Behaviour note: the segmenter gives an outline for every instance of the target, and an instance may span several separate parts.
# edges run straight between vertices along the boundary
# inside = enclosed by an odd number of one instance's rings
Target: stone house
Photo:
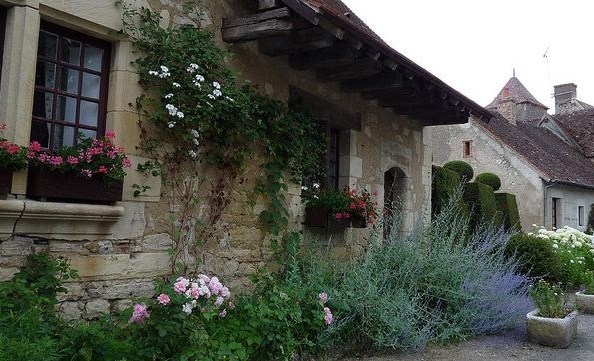
[[[594,168],[588,158],[592,158],[591,133],[594,128],[591,106],[576,99],[576,87],[573,83],[555,86],[556,115],[548,115],[546,106],[536,100],[515,76],[510,79],[497,96],[487,107],[495,116],[488,123],[471,118],[467,124],[434,128],[434,164],[443,164],[451,160],[464,160],[472,165],[476,173],[491,172],[499,175],[502,181],[501,191],[516,194],[523,230],[530,230],[533,224],[544,225],[549,228],[567,225],[582,230],[586,230],[590,208],[594,201]]]
[[[192,20],[181,9],[181,1],[146,0],[145,5],[160,13],[163,28],[188,24],[213,30],[220,45],[233,48],[232,66],[271,97],[305,107],[325,125],[330,139],[327,186],[364,188],[377,192],[380,206],[384,203],[384,190],[397,189],[398,197],[404,200],[405,228],[424,218],[431,198],[431,125],[465,123],[470,115],[485,118],[491,114],[386,44],[339,0],[262,0],[258,1],[212,0],[203,2],[200,21]],[[137,147],[140,141],[139,112],[133,105],[141,93],[130,40],[120,33],[122,9],[111,0],[0,0],[0,49],[1,53],[0,118],[8,123],[7,139],[23,146],[36,139],[48,148],[72,144],[79,130],[92,137],[113,129],[117,144],[123,146],[135,165],[148,161]],[[125,179],[122,200],[113,204],[89,204],[27,199],[27,170],[14,173],[11,197],[0,201],[0,279],[10,278],[31,252],[45,251],[67,257],[82,278],[68,285],[69,293],[62,297],[61,310],[70,318],[90,318],[131,304],[130,298],[151,295],[153,279],[170,271],[170,258],[167,251],[172,245],[167,218],[177,211],[167,188],[157,177],[147,179],[131,169]],[[201,269],[221,276],[234,290],[246,284],[245,275],[266,264],[273,254],[257,216],[263,204],[248,204],[245,194],[253,184],[248,181],[235,187],[228,208],[212,228],[211,241],[200,258]],[[369,229],[332,231],[334,247],[339,251],[364,246]],[[291,185],[288,194],[293,228],[300,228],[303,214],[299,185]],[[139,183],[149,185],[151,189],[136,197],[131,185]]]

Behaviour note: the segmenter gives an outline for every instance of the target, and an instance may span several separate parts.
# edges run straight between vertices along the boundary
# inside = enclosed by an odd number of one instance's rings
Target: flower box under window
[[[367,223],[365,219],[355,218],[344,219],[346,218],[337,219],[333,213],[328,208],[320,207],[312,207],[306,208],[305,215],[305,220],[304,224],[309,227],[328,228],[345,228],[349,227],[356,228],[367,228]]]
[[[67,172],[62,172],[38,166],[29,168],[27,188],[27,197],[29,198],[53,201],[86,202],[107,204],[122,200],[123,181],[106,181],[101,177],[95,176],[88,178],[77,174],[71,171]]]

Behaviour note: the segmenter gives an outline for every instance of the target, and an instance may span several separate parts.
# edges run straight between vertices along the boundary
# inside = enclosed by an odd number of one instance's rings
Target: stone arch
[[[408,213],[410,209],[410,179],[400,167],[393,167],[384,172],[384,206],[383,210],[384,220],[384,238],[387,238],[393,231],[400,232],[407,230]],[[393,227],[398,227],[398,229],[393,229]]]

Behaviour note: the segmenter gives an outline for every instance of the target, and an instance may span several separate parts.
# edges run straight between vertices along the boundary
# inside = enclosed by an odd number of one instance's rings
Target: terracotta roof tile
[[[547,129],[535,126],[526,122],[519,122],[515,125],[511,124],[504,118],[498,114],[488,122],[476,122],[483,127],[525,159],[552,181],[594,188],[594,163],[585,158],[580,152],[563,141]]]
[[[538,101],[516,77],[512,77],[505,85],[494,100],[485,108],[490,109],[497,109],[498,105],[505,101],[512,100],[517,104],[524,103],[530,103],[541,107],[545,109],[549,108]]]
[[[594,108],[587,108],[587,109],[560,115],[555,115],[554,118],[564,130],[572,136],[581,149],[585,156],[590,157],[594,157]]]

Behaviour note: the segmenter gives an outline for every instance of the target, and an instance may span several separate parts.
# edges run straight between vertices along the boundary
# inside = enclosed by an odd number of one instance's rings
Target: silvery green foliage
[[[516,261],[505,256],[503,251],[511,235],[485,223],[473,231],[467,219],[459,214],[456,208],[459,200],[454,197],[447,208],[430,224],[420,223],[408,236],[399,231],[398,219],[393,220],[392,230],[384,241],[381,232],[376,232],[364,257],[360,260],[345,268],[335,293],[343,298],[344,310],[337,315],[337,326],[334,332],[362,338],[373,346],[413,350],[423,349],[428,342],[440,342],[497,332],[517,325],[532,306],[528,294],[529,278],[518,273]]]

